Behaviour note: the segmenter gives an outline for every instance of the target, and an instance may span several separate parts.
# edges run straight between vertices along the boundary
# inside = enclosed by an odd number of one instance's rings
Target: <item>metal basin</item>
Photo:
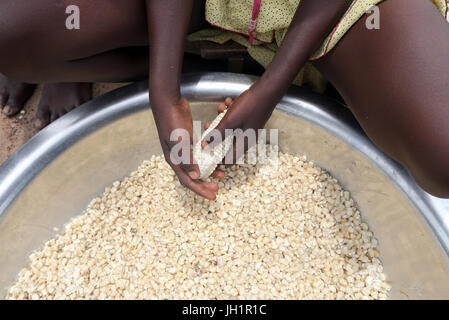
[[[45,241],[54,236],[53,227],[60,227],[83,211],[91,199],[101,194],[106,186],[130,173],[145,159],[161,152],[154,122],[148,106],[147,84],[142,82],[112,92],[88,103],[60,119],[35,136],[6,162],[0,168],[0,296],[4,296],[8,287],[12,284],[21,268],[27,266],[27,257]],[[357,202],[363,217],[378,238],[381,256],[388,279],[392,286],[391,299],[449,298],[449,202],[432,197],[419,189],[405,170],[378,150],[366,137],[349,112],[339,104],[300,88],[292,88],[277,107],[266,127],[280,129],[279,144],[282,151],[292,153],[305,153],[319,165],[329,170],[352,195]],[[256,79],[243,75],[220,73],[185,75],[182,84],[183,95],[191,102],[194,119],[209,120],[215,116],[217,102],[221,102],[227,96],[236,97]]]

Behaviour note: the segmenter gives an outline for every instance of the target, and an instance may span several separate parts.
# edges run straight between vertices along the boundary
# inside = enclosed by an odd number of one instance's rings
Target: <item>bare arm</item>
[[[166,98],[171,102],[175,102],[179,100],[181,96],[179,90],[183,56],[184,43],[189,24],[192,11],[193,0],[147,0],[147,11],[149,35],[150,65],[150,84],[151,100],[158,102],[166,102]]]
[[[288,31],[282,43],[273,60],[261,78],[239,97],[235,100],[230,109],[217,127],[223,137],[225,128],[233,129],[240,128],[244,130],[262,128],[271,115],[273,110],[301,69],[331,29],[335,25],[352,2],[352,0],[302,0],[297,9]]]
[[[352,2],[352,0],[302,0],[299,5],[286,35],[272,62],[258,83],[270,92],[277,101],[280,100],[285,91],[290,85],[303,66],[318,47],[320,43],[342,16]]]
[[[150,97],[153,114],[155,119],[161,144],[165,158],[176,174],[181,183],[195,192],[209,199],[215,199],[215,193],[219,187],[214,183],[196,180],[199,176],[198,166],[193,164],[191,151],[187,161],[179,164],[172,162],[170,151],[176,143],[185,143],[190,150],[193,127],[190,107],[187,101],[180,94],[180,77],[182,66],[184,43],[192,12],[193,0],[146,0],[149,40],[150,60],[149,81]],[[185,129],[191,138],[172,142],[169,135],[176,129]]]

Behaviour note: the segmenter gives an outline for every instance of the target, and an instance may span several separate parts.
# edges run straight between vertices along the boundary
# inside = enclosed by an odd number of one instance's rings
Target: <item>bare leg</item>
[[[80,81],[84,81],[86,70],[82,70],[82,62],[91,56],[93,61],[98,62],[100,57],[109,62],[109,69],[115,69],[116,64],[128,59],[119,49],[124,47],[143,46],[148,45],[145,9],[145,4],[144,0],[132,1],[103,0],[100,5],[89,0],[62,1],[46,0],[37,1],[15,0],[5,0],[0,2],[0,45],[11,50],[0,50],[0,70],[8,76],[17,80],[26,80],[35,82],[50,81],[60,81],[64,74],[72,79],[77,77],[79,72]],[[76,5],[80,8],[80,30],[68,30],[65,25],[66,16],[65,9],[69,4]],[[98,73],[106,71],[105,62],[100,68]],[[118,51],[113,54],[108,52]]]
[[[45,0],[33,2],[18,0],[5,0],[0,2],[0,47],[9,49],[0,51],[0,70],[10,77],[0,76],[0,106],[7,115],[15,115],[34,91],[35,86],[24,83],[52,82],[45,85],[36,116],[35,126],[41,128],[78,105],[90,99],[91,95],[91,81],[126,81],[145,76],[148,71],[148,47],[137,48],[132,46],[144,46],[148,43],[144,1],[124,1],[106,0],[99,6],[87,0],[63,1]],[[67,16],[65,9],[68,4],[75,4],[80,7],[81,29],[69,31],[64,27]]]
[[[339,91],[355,115],[370,138],[386,153],[407,167],[416,180],[426,191],[441,197],[449,197],[449,63],[449,25],[430,1],[414,0],[388,0],[380,4],[381,30],[368,30],[365,26],[365,19],[361,19],[342,40],[333,51],[315,64]]]
[[[11,50],[0,50],[0,70],[9,77],[25,82],[58,82],[127,81],[145,76],[148,71],[148,35],[144,0],[127,1],[103,0],[100,6],[90,0],[58,1],[50,0],[32,1],[20,0],[5,0],[0,2],[0,48],[15,48]],[[66,8],[70,3],[80,7],[80,30],[67,30],[65,26]],[[202,25],[196,20],[204,17],[200,12],[204,7],[203,0],[195,2],[193,17],[189,32],[197,30]]]
[[[0,94],[3,93],[1,102],[9,100],[8,114],[16,114],[35,87],[22,82],[52,82],[44,87],[36,118],[35,125],[40,129],[72,108],[90,99],[90,82],[99,81],[110,82],[131,81],[148,77],[148,45],[147,25],[144,0],[126,1],[104,0],[100,7],[89,0],[64,1],[44,0],[37,2],[14,0],[0,2],[0,46],[11,50],[0,50],[0,69],[21,83],[4,77],[0,78]],[[69,31],[65,27],[65,7],[71,3],[80,6],[81,29]],[[191,32],[202,27],[204,0],[195,2],[191,28]]]

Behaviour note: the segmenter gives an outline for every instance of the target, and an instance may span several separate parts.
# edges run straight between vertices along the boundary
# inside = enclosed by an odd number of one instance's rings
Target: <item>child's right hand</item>
[[[152,100],[152,109],[156,122],[159,136],[165,159],[173,169],[179,180],[182,185],[190,189],[196,193],[208,199],[213,200],[216,198],[216,193],[218,190],[218,186],[216,183],[199,180],[200,172],[197,164],[193,163],[192,147],[193,127],[191,111],[189,103],[184,97],[181,97],[174,102],[164,102]],[[179,143],[184,144],[189,144],[183,146],[182,150],[190,150],[188,161],[178,164],[174,163],[171,153],[172,148]],[[189,135],[189,137],[175,141],[170,140],[172,132],[177,129],[185,129]],[[225,175],[218,170],[212,174],[219,179]]]

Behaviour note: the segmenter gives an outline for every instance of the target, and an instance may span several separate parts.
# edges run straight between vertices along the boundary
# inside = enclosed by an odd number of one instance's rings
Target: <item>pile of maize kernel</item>
[[[295,156],[279,152],[276,167],[269,161],[251,166],[237,165],[225,169],[226,177],[218,182],[220,189],[215,201],[206,200],[180,185],[175,175],[162,156],[153,156],[128,177],[106,189],[102,197],[93,200],[83,214],[69,222],[61,232],[30,256],[30,264],[20,272],[16,283],[10,289],[6,299],[386,299],[390,288],[378,257],[377,242],[347,191],[343,190],[337,180],[303,156]]]

